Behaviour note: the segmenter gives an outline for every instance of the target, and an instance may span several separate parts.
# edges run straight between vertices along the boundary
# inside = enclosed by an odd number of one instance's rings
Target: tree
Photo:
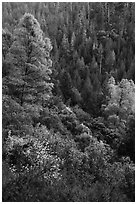
[[[81,86],[81,78],[79,74],[78,69],[76,69],[74,73],[74,75],[73,82],[75,87],[79,90],[80,90]]]
[[[103,54],[102,56],[103,52],[103,48],[101,43],[98,50],[99,54],[99,67],[100,73],[101,75],[102,67],[102,60]]]
[[[2,32],[2,53],[4,60],[6,56],[6,54],[7,54],[12,43],[12,35],[7,29],[3,29]]]
[[[21,19],[18,26],[15,30],[13,34],[14,40],[5,59],[9,67],[9,73],[3,79],[3,128],[4,132],[10,130],[11,130],[16,134],[25,134],[31,127],[39,117],[42,110],[50,96],[51,95],[52,83],[50,83],[51,66],[52,62],[49,58],[49,53],[52,48],[49,38],[43,38],[43,34],[39,24],[35,18],[30,14],[25,14]]]
[[[68,100],[71,98],[72,90],[72,83],[70,75],[67,71],[63,70],[61,77],[61,82],[60,87],[62,92],[66,102]]]
[[[132,80],[122,79],[122,81],[120,83],[116,84],[115,79],[112,77],[111,77],[108,82],[108,89],[109,93],[108,102],[105,108],[105,112],[107,115],[108,121],[112,128],[121,128],[125,130],[129,120],[129,118],[135,114],[135,86],[133,81]]]
[[[70,46],[71,44],[71,51],[74,52],[75,44],[76,40],[76,36],[74,32],[73,32],[71,37],[71,41]]]
[[[43,105],[44,103],[49,97],[51,93],[52,84],[50,82],[50,78],[51,70],[50,68],[52,64],[51,60],[49,58],[49,53],[52,48],[49,38],[43,39],[43,33],[41,29],[39,24],[32,14],[25,14],[21,19],[17,27],[14,32],[14,41],[10,49],[6,59],[10,66],[10,74],[5,80],[9,90],[9,94],[17,100],[21,105],[28,104],[32,104]]]
[[[64,56],[65,54],[66,59],[68,59],[70,52],[70,47],[67,36],[65,35],[67,34],[64,34],[62,40],[62,50],[63,48],[62,52],[63,50],[62,55]]]
[[[5,59],[7,54],[9,51],[10,45],[11,47],[12,42],[13,38],[12,40],[12,35],[7,29],[3,29],[2,32],[2,77],[4,77],[8,75],[9,71],[9,66]]]

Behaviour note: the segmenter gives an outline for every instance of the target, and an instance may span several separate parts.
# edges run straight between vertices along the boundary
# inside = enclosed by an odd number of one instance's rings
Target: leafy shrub
[[[84,111],[77,105],[75,106],[74,106],[73,110],[76,115],[76,116],[80,122],[83,122],[91,120],[90,119],[90,115]]]

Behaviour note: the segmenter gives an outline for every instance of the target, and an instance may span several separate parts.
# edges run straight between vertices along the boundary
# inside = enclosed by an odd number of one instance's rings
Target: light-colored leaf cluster
[[[116,84],[115,79],[112,77],[111,77],[108,82],[108,88],[109,92],[108,103],[106,107],[105,108],[105,113],[107,114],[109,122],[115,126],[122,122],[122,123],[127,121],[128,117],[135,114],[135,86],[133,80],[123,79],[122,80],[120,83]]]

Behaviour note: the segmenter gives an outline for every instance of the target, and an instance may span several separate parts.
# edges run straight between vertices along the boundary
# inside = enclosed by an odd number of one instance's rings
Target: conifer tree
[[[12,35],[7,29],[3,29],[2,32],[2,77],[3,77],[7,76],[9,72],[9,68],[8,64],[5,59],[7,54],[9,51],[10,45],[11,47],[12,42],[13,38],[12,40]]]
[[[71,47],[71,51],[74,52],[75,45],[76,39],[75,33],[73,31],[71,38],[71,44],[70,42]]]
[[[48,100],[51,95],[51,90],[53,85],[50,81],[51,68],[52,62],[49,57],[49,52],[51,51],[52,47],[49,39],[47,38],[44,39],[42,31],[39,24],[32,14],[25,14],[21,19],[18,25],[13,34],[14,40],[10,48],[5,60],[9,67],[9,73],[3,79],[3,121],[7,121],[5,122],[3,127],[4,131],[12,130],[13,133],[18,134],[24,134],[31,126],[36,124],[41,112],[46,104]]]
[[[72,88],[72,81],[70,75],[67,71],[63,70],[61,76],[61,83],[60,87],[64,97],[66,101],[71,98]]]
[[[10,47],[12,43],[12,35],[7,29],[3,29],[2,32],[2,55],[5,60],[6,54],[7,54]]]
[[[62,49],[63,53],[62,51],[63,56],[67,57],[65,58],[69,57],[70,52],[70,48],[67,36],[65,35],[67,34],[64,34],[62,40]]]
[[[8,79],[9,80],[5,80],[9,89],[9,94],[13,96],[20,105],[27,104],[36,104],[41,106],[49,97],[51,93],[52,84],[50,82],[50,78],[51,70],[50,68],[52,64],[51,60],[49,58],[49,53],[52,48],[49,38],[43,39],[43,33],[38,22],[33,15],[26,13],[21,19],[18,25],[14,32],[14,41],[11,47],[7,56],[7,60],[10,65],[10,73]]]

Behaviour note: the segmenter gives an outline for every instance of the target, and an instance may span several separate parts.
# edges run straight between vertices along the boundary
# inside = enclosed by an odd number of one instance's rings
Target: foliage
[[[112,128],[115,128],[119,126],[124,129],[126,128],[128,120],[129,117],[134,116],[135,112],[135,86],[133,81],[132,80],[122,79],[122,81],[120,83],[116,84],[114,79],[115,78],[111,77],[108,82],[108,90],[109,94],[108,99],[108,103],[104,110],[107,116],[109,124],[110,124]]]
[[[133,158],[134,158],[133,153],[134,155],[135,144],[134,140],[135,136],[134,122],[135,118],[135,86],[133,81],[131,80],[124,79],[119,83],[117,85],[113,77],[111,77],[108,82],[108,88],[109,94],[108,99],[108,103],[105,108],[104,111],[106,115],[107,119],[108,126],[118,132],[119,136],[117,139],[118,139],[117,144],[119,147],[119,153],[126,154],[127,150],[129,155]],[[129,127],[130,125],[130,130],[132,134],[129,133]],[[130,146],[130,148],[128,151],[128,147],[130,145],[132,145],[132,147]]]
[[[33,16],[29,14],[25,14],[21,19],[17,27],[14,31],[13,36],[14,40],[9,50],[6,55],[5,60],[9,67],[9,73],[3,77],[3,121],[5,121],[3,127],[7,129],[13,130],[13,134],[19,134],[14,131],[19,132],[24,131],[24,126],[28,126],[27,130],[31,129],[31,126],[35,124],[35,120],[39,118],[44,105],[49,98],[51,94],[52,85],[54,85],[50,82],[51,66],[51,61],[49,58],[49,53],[52,48],[49,38],[43,38],[43,33],[38,22]]]
[[[7,156],[6,160],[10,162],[10,170],[12,174],[12,179],[4,186],[3,201],[56,201],[90,201],[88,202],[97,201],[129,201],[134,199],[134,195],[129,193],[129,189],[134,191],[134,166],[129,159],[124,159],[120,162],[113,162],[113,152],[110,147],[102,142],[98,142],[96,138],[92,138],[89,146],[84,153],[78,150],[73,140],[63,138],[60,134],[54,134],[50,132],[43,126],[35,129],[35,134],[33,137],[23,138],[20,139],[14,136],[9,136],[7,143]],[[6,188],[8,184],[9,188]]]
[[[50,37],[53,46],[54,52],[52,52],[53,64],[53,74],[55,78],[54,80],[54,91],[63,97],[65,101],[71,99],[72,103],[80,105],[88,112],[95,117],[100,116],[101,112],[99,111],[92,111],[95,109],[99,110],[101,106],[100,103],[102,99],[99,94],[104,91],[102,85],[107,78],[107,74],[113,73],[117,81],[121,81],[124,78],[135,80],[134,76],[135,42],[134,30],[135,26],[135,4],[133,3],[104,3],[79,3],[81,4],[73,3],[53,3],[43,2],[39,3],[35,2],[29,3],[14,3],[11,2],[7,3],[3,3],[3,28],[7,27],[11,33],[17,25],[21,17],[25,12],[29,12],[37,18],[40,23],[42,29],[46,35]]]
[[[2,115],[3,129],[2,146],[3,172],[2,185],[3,189],[2,198],[4,202],[135,202],[135,196],[135,83],[135,13],[135,4],[128,2],[99,2],[27,2],[4,2],[2,6],[3,15],[2,22],[3,26],[2,39]]]
[[[51,90],[52,83],[51,85],[48,81],[50,80],[49,75],[52,71],[48,68],[51,66],[51,61],[49,61],[49,52],[51,49],[50,41],[46,40],[44,41],[40,27],[39,23],[37,21],[33,16],[29,14],[25,14],[19,23],[18,28],[15,29],[14,34],[14,41],[11,46],[8,54],[7,55],[7,61],[11,64],[10,73],[8,77],[8,83],[7,85],[11,94],[18,98],[19,103],[22,105],[25,103],[39,103],[41,106],[42,101],[49,97],[49,93]],[[39,102],[36,98],[36,92],[38,94]],[[17,81],[18,78],[18,83]]]

